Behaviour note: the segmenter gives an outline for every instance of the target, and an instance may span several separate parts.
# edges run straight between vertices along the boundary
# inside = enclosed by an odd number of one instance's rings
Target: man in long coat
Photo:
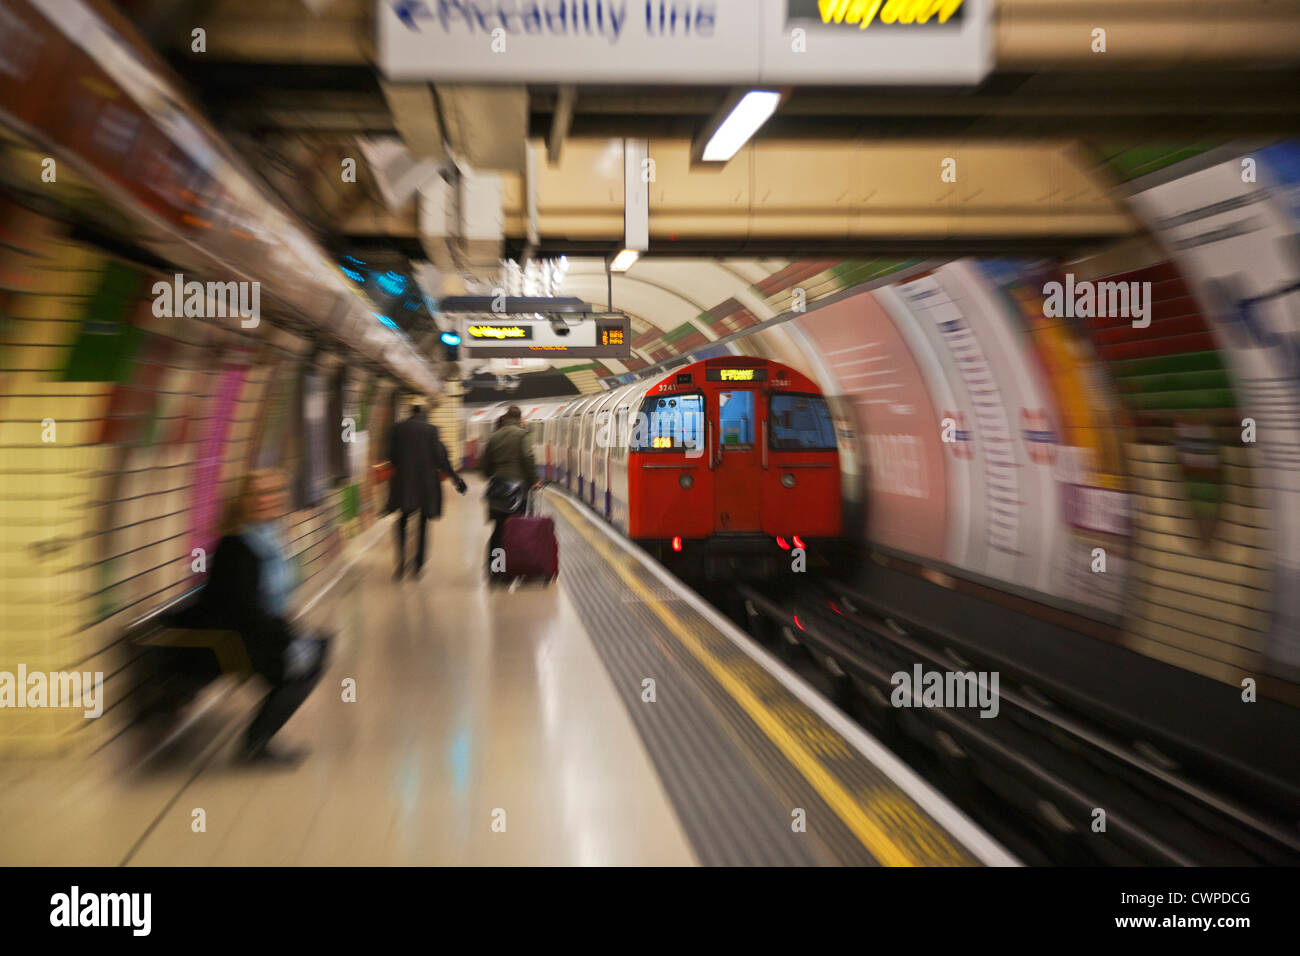
[[[436,426],[427,421],[425,407],[418,401],[413,403],[410,417],[394,425],[390,433],[387,456],[393,468],[389,486],[388,511],[399,511],[395,532],[397,565],[394,577],[400,579],[406,570],[405,551],[407,520],[413,514],[419,511],[418,543],[413,572],[418,578],[425,560],[427,521],[440,517],[442,509],[441,473],[449,474],[459,494],[465,494],[466,484],[453,468]]]

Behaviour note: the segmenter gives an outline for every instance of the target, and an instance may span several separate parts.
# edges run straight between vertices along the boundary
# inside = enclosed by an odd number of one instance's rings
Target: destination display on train
[[[767,368],[713,368],[706,370],[706,380],[724,382],[740,382],[763,381],[767,380]]]

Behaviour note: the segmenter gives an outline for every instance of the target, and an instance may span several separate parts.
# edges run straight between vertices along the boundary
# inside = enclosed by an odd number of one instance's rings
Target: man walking
[[[418,399],[413,401],[410,417],[394,425],[390,433],[387,456],[393,467],[389,488],[388,511],[399,511],[395,529],[397,562],[394,578],[400,580],[406,570],[405,551],[407,520],[413,514],[419,511],[418,542],[413,571],[414,576],[419,576],[425,560],[427,521],[440,517],[442,508],[441,473],[449,473],[458,492],[463,495],[467,485],[453,469],[437,428],[426,420],[426,409]]]
[[[511,406],[502,417],[497,428],[487,442],[480,461],[481,471],[489,480],[487,493],[490,519],[494,522],[488,548],[488,557],[490,570],[494,553],[501,545],[506,518],[523,509],[530,486],[538,482],[532,445],[533,439],[521,422],[522,416],[519,406]],[[500,573],[489,570],[490,580],[503,577]]]

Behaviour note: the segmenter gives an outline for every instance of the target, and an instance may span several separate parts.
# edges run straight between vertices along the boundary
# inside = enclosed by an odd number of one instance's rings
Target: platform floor
[[[560,528],[562,568],[559,584],[506,590],[485,587],[482,569],[487,536],[477,482],[464,498],[450,497],[444,518],[430,527],[430,559],[420,580],[394,581],[390,520],[354,543],[350,567],[304,617],[337,632],[333,661],[321,684],[279,736],[313,751],[294,771],[252,770],[233,763],[232,751],[257,699],[252,683],[217,701],[178,742],[143,766],[124,759],[124,744],[84,759],[0,761],[0,864],[191,865],[688,865],[694,863],[1004,863],[1013,861],[916,779],[902,789],[872,761],[870,746],[821,704],[812,710],[788,673],[776,681],[764,660],[722,633],[708,615],[562,496],[549,493],[543,506]],[[645,701],[645,676],[656,679],[657,701]],[[355,680],[356,702],[344,702],[342,686]],[[206,829],[195,832],[196,811],[201,809]],[[791,824],[800,812],[808,819],[804,830]]]

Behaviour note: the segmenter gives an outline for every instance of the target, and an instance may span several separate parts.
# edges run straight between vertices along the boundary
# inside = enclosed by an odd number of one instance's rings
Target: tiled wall
[[[193,551],[208,547],[225,502],[263,445],[269,460],[295,458],[297,417],[289,406],[277,435],[267,435],[273,404],[298,400],[293,387],[273,392],[270,385],[298,363],[301,343],[273,335],[264,322],[258,340],[215,320],[155,318],[149,291],[157,277],[82,243],[67,241],[59,227],[14,205],[0,207],[0,568],[0,671],[87,671],[104,673],[104,716],[87,721],[78,709],[0,708],[0,752],[43,752],[100,747],[127,726],[140,675],[124,633],[128,624],[196,587],[204,580]],[[374,517],[373,499],[354,481],[333,488],[323,501],[290,516],[291,549],[306,586],[327,569],[342,545],[345,511],[353,533]],[[346,403],[357,410],[365,380],[358,379],[348,387]]]

